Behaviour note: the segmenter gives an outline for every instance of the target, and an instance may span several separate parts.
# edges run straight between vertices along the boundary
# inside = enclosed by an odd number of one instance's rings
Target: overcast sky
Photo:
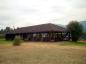
[[[86,20],[86,0],[0,0],[0,28],[3,28],[7,26],[14,27],[12,26],[17,27],[28,26],[33,25],[47,23],[63,24],[64,25],[68,24],[69,21],[74,20],[83,21],[81,20]]]

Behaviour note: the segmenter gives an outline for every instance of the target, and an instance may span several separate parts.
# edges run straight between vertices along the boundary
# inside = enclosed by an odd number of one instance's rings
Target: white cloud
[[[1,27],[9,26],[13,27],[12,26],[18,27],[23,26],[27,26],[36,24],[49,23],[49,22],[53,23],[64,24],[64,25],[68,23],[69,21],[74,19],[75,20],[86,20],[85,17],[86,19],[86,0],[0,0],[0,22],[1,26],[0,24]]]

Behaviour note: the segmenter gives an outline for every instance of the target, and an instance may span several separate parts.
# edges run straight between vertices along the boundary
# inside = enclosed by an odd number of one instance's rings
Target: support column
[[[40,32],[39,36],[39,40],[40,42],[42,38],[42,34]]]

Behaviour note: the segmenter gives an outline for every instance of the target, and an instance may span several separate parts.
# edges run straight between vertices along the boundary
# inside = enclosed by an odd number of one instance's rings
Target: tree
[[[75,21],[71,21],[67,26],[68,33],[69,31],[71,33],[72,41],[73,41],[77,42],[81,35],[83,30],[82,31],[82,26],[79,22]]]
[[[4,33],[4,29],[1,29],[0,32],[0,34],[3,34]]]
[[[9,32],[13,30],[9,27],[6,27],[4,31],[7,32]]]

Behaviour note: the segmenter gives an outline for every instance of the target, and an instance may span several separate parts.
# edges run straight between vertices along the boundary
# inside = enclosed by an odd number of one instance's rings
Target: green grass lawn
[[[69,45],[82,46],[86,46],[86,41],[82,42],[74,42],[68,41],[64,41],[58,44],[63,45]],[[0,39],[0,44],[12,44],[14,42],[12,41],[7,41],[4,39]],[[53,43],[57,43],[59,42],[55,42]]]
[[[85,42],[73,43],[75,42],[55,42],[57,43],[53,42],[52,43],[44,42],[26,42],[21,44],[21,46],[12,46],[12,41],[10,41],[0,40],[0,45],[1,43],[0,48],[0,64],[86,64],[86,49],[85,45],[86,46]]]
[[[0,39],[0,44],[12,44],[14,42],[12,41],[7,41],[4,39]]]
[[[67,41],[63,41],[65,42],[59,44],[64,45],[70,45],[81,46],[86,46],[86,42],[85,41],[83,42],[75,42]]]

